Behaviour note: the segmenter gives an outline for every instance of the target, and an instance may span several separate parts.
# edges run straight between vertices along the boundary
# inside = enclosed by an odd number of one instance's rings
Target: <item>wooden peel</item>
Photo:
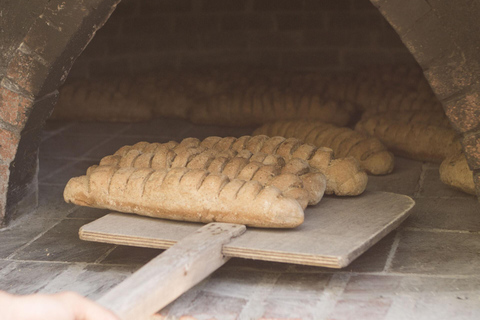
[[[222,223],[209,223],[191,235],[183,239],[169,249],[152,260],[102,297],[97,302],[101,305],[111,310],[123,320],[145,319],[168,304],[216,270],[231,258],[222,255],[222,246],[246,231],[246,227],[241,225]]]
[[[400,224],[407,216],[414,203],[410,197],[386,192],[366,192],[358,197],[342,198],[325,196],[317,206],[308,207],[305,211],[305,223],[294,229],[269,229],[249,228],[246,233],[243,225],[212,223],[200,228],[198,223],[182,222],[151,218],[128,214],[112,213],[81,227],[79,234],[81,239],[85,240],[135,246],[168,249],[139,270],[104,296],[98,302],[116,313],[124,320],[142,319],[152,315],[213,272],[227,261],[229,257],[236,257],[336,268],[341,268],[346,266]]]

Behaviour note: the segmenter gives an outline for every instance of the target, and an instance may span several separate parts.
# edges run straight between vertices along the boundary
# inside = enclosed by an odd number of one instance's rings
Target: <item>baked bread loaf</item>
[[[357,131],[377,137],[383,143],[396,155],[402,156],[416,160],[424,161],[441,162],[449,155],[459,153],[461,150],[460,142],[456,133],[453,129],[420,123],[405,123],[388,118],[384,116],[376,116],[371,118],[359,121],[355,128]]]
[[[443,111],[404,111],[394,112],[390,111],[385,113],[377,114],[375,116],[404,123],[411,124],[417,123],[431,125],[440,127],[451,128],[449,120]],[[362,114],[362,119],[367,119],[373,116],[365,113],[363,116]]]
[[[182,148],[182,147],[170,149],[157,147],[154,152],[144,152],[132,149],[122,155],[106,156],[100,161],[100,165],[106,165],[122,167],[127,167],[161,169],[169,169],[179,167],[205,170],[211,173],[223,173],[230,179],[239,179],[247,181],[254,180],[258,181],[264,185],[273,185],[280,189],[286,196],[294,197],[304,209],[307,205],[316,205],[323,196],[326,185],[325,176],[319,172],[313,172],[305,160],[293,159],[287,162],[280,156],[259,153],[253,154],[246,150],[237,154],[218,151],[201,147]]]
[[[85,80],[75,81],[64,85],[60,90],[60,94],[51,119],[55,119],[84,121],[134,122],[150,120],[153,116],[152,103],[143,92],[144,88],[149,87],[150,80],[146,78],[104,78],[90,81]]]
[[[312,172],[319,172],[325,175],[326,181],[325,194],[334,194],[340,196],[352,196],[359,195],[365,190],[368,178],[364,170],[359,165],[355,159],[334,159],[333,151],[328,148],[318,148],[294,138],[287,139],[279,136],[269,138],[266,134],[257,136],[227,137],[222,138],[216,136],[208,137],[202,141],[195,138],[186,138],[179,143],[170,141],[164,144],[140,142],[132,146],[123,146],[112,156],[114,160],[108,164],[116,164],[119,156],[123,156],[133,149],[144,153],[161,151],[168,154],[167,162],[174,162],[175,153],[183,149],[205,148],[223,154],[228,157],[233,157],[244,154],[246,150],[252,154],[252,158],[262,156],[262,154],[282,156],[286,164],[282,172],[299,174],[303,173],[308,163]],[[263,163],[267,160],[273,158],[265,156]],[[342,174],[349,171],[349,175]],[[130,154],[133,158],[135,153]]]
[[[356,111],[356,107],[351,103],[338,100],[328,99],[311,92],[299,92],[294,90],[255,86],[236,87],[221,94],[198,100],[198,104],[191,110],[190,120],[195,123],[202,124],[217,124],[233,126],[259,125],[271,121],[289,119],[315,119],[339,125],[345,125],[349,123]]]
[[[301,224],[304,219],[304,213],[298,202],[291,198],[284,196],[278,188],[271,186],[264,187],[257,181],[247,181],[236,179],[230,180],[226,175],[209,173],[204,170],[183,168],[174,168],[170,170],[155,170],[147,168],[121,168],[113,166],[94,166],[87,171],[87,175],[73,178],[67,183],[64,192],[64,198],[66,202],[84,206],[102,208],[148,216],[168,219],[208,223],[213,221],[243,224],[254,227],[275,228],[293,228]]]
[[[427,80],[426,79],[421,68],[417,66],[399,65],[383,65],[385,66],[374,67],[370,66],[364,70],[360,70],[355,77],[359,82],[371,81],[375,81],[384,85],[396,87],[404,87],[424,95],[434,95]]]
[[[272,123],[266,124],[256,129],[253,133],[254,135],[283,136],[289,138],[296,138],[318,147],[326,147],[332,149],[336,158],[353,157],[358,160],[359,164],[368,173],[375,175],[388,174],[393,170],[394,164],[394,157],[378,139],[358,132],[351,129],[317,121],[279,121]]]
[[[465,155],[462,153],[458,153],[450,156],[445,159],[441,164],[439,169],[441,181],[446,184],[462,191],[470,194],[475,195],[476,193],[473,175],[473,171],[469,167]]]

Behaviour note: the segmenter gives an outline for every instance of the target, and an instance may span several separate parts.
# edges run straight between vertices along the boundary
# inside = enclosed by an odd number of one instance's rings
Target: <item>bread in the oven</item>
[[[416,160],[424,161],[441,162],[448,156],[460,152],[461,148],[460,142],[456,132],[451,128],[443,127],[421,123],[407,123],[399,121],[394,118],[382,115],[378,115],[359,121],[356,125],[355,129],[360,132],[376,137],[390,150],[396,155],[402,156]]]
[[[216,221],[221,222],[244,224],[255,227],[274,228],[293,228],[301,224],[305,218],[303,210],[297,201],[283,195],[279,189],[273,186],[263,186],[257,181],[246,181],[238,179],[230,180],[226,175],[212,173],[199,169],[175,168],[168,170],[156,170],[148,168],[122,168],[114,166],[94,166],[87,171],[87,175],[73,178],[67,183],[64,192],[64,198],[66,202],[84,206],[96,207],[148,216],[175,220],[201,222],[207,223]]]
[[[442,162],[439,169],[440,174],[440,178],[442,182],[450,186],[469,194],[475,195],[476,193],[473,175],[473,171],[469,167],[464,153],[458,153],[449,156],[444,160]]]
[[[440,110],[441,111],[390,111],[382,113],[376,114],[374,116],[409,124],[415,124],[415,123],[431,125],[440,127],[451,128],[450,122],[444,111]],[[367,119],[373,117],[371,114],[367,113],[362,115],[362,119]]]
[[[121,148],[113,155],[102,159],[102,164],[115,165],[121,161],[132,163],[133,159],[145,163],[151,162],[153,168],[166,166],[171,168],[177,153],[184,149],[189,149],[191,158],[188,162],[187,167],[192,162],[199,166],[197,157],[209,161],[206,157],[212,152],[217,152],[225,157],[250,157],[250,162],[260,162],[264,164],[279,164],[278,156],[282,158],[285,163],[280,172],[299,175],[303,179],[305,186],[315,194],[320,192],[317,180],[321,179],[315,173],[320,172],[326,177],[326,186],[325,193],[341,196],[353,196],[361,194],[365,190],[368,180],[366,173],[359,165],[355,159],[335,159],[332,149],[326,148],[318,148],[310,144],[306,144],[298,139],[292,138],[287,139],[279,136],[271,137],[264,135],[257,136],[223,137],[212,136],[201,140],[194,138],[186,138],[179,143],[175,142],[168,142],[164,144],[140,142],[132,146],[125,146]],[[219,172],[224,164],[214,161],[209,164],[208,170]],[[148,160],[144,159],[132,150],[142,153],[149,152],[159,154]],[[204,148],[211,151],[205,151],[198,153],[199,148]],[[349,175],[343,173],[348,171]]]
[[[253,133],[254,135],[263,134],[270,136],[283,136],[289,138],[296,138],[318,147],[326,147],[332,149],[336,158],[353,157],[359,161],[361,167],[368,173],[375,175],[388,174],[393,170],[394,164],[394,157],[387,149],[377,138],[366,135],[345,127],[340,127],[322,122],[316,121],[279,121],[266,124],[256,129]]]
[[[326,185],[325,176],[319,172],[313,172],[306,160],[294,159],[286,162],[282,157],[260,153],[254,154],[246,150],[237,154],[221,152],[199,146],[190,148],[157,148],[155,152],[144,152],[132,149],[122,155],[116,155],[106,156],[100,161],[100,165],[141,168],[166,169],[181,167],[206,170],[211,173],[219,173],[224,174],[230,179],[239,179],[247,181],[254,180],[258,181],[263,185],[273,185],[280,189],[285,195],[294,197],[304,209],[307,205],[316,205],[323,196]]]
[[[311,91],[298,91],[285,88],[247,86],[249,87],[236,87],[223,93],[199,99],[197,104],[191,109],[190,120],[198,124],[210,124],[236,126],[258,125],[277,120],[294,119],[315,119],[339,125],[349,124],[356,111],[356,107],[352,103],[328,98]]]
[[[60,90],[60,94],[51,119],[64,120],[89,121],[130,122],[144,121],[152,119],[153,115],[152,107],[152,103],[142,91],[147,87],[148,79],[134,78],[103,78],[95,80],[78,80],[64,85]]]

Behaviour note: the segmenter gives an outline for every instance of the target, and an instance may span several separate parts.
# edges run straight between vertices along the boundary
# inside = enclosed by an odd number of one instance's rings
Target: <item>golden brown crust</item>
[[[247,147],[254,151],[261,149],[265,146],[269,147],[269,138],[265,136],[247,138],[244,144],[235,144],[237,139],[230,137],[224,138],[210,137],[202,141],[189,138],[177,144],[168,144],[174,148],[170,149],[165,145],[157,144],[154,149],[145,143],[136,143],[139,150],[156,150],[156,153],[143,153],[134,147],[121,149],[125,150],[130,149],[122,156],[108,156],[101,160],[100,164],[116,165],[122,167],[148,168],[159,169],[169,169],[179,167],[185,167],[195,169],[204,169],[212,173],[222,173],[230,179],[257,180],[263,185],[268,185],[271,180],[278,175],[289,174],[303,175],[309,173],[312,169],[306,160],[291,157],[290,153],[293,145],[299,145],[298,141],[294,139],[288,141],[284,139],[283,152],[290,155],[288,161],[278,154],[254,153],[246,149],[235,151],[231,148],[236,147]],[[318,176],[309,180],[318,182],[319,186],[307,186],[312,192],[307,195],[307,203],[312,204],[318,203],[322,197],[326,183],[319,180],[325,179],[322,173],[317,173]],[[299,200],[304,208],[303,193],[298,191],[288,193],[299,195]],[[277,185],[282,192],[292,189],[291,185]],[[312,152],[303,152],[304,156],[309,156]],[[313,149],[307,147],[308,151]]]
[[[90,176],[83,176],[71,179],[66,186],[64,193],[65,200],[72,203],[168,219],[201,222],[211,222],[216,221],[245,224],[256,227],[281,228],[293,228],[303,223],[303,211],[298,202],[283,195],[280,190],[272,186],[263,186],[257,181],[230,180],[226,175],[209,173],[204,170],[193,170],[186,168],[176,168],[169,170],[156,170],[145,168],[121,168],[109,166],[100,166],[91,170]]]
[[[92,121],[127,122],[134,122],[150,120],[153,116],[153,109],[154,103],[144,95],[142,93],[144,81],[137,78],[105,78],[93,80],[78,80],[64,85],[60,90],[60,95],[51,118],[59,120]]]
[[[474,181],[473,172],[469,167],[465,156],[462,152],[457,154],[451,155],[444,160],[441,164],[439,170],[440,174],[440,178],[442,182],[452,187],[473,195],[477,194],[476,193]]]
[[[356,123],[356,130],[376,137],[391,150],[394,154],[410,158],[416,160],[424,161],[441,162],[448,156],[460,152],[461,146],[456,132],[452,129],[420,123],[404,123],[388,118],[381,116],[376,116]]]
[[[357,108],[349,102],[326,98],[313,91],[297,90],[287,90],[274,87],[237,86],[228,92],[223,92],[219,94],[200,98],[190,114],[190,120],[195,123],[206,124],[219,124],[233,126],[258,125],[272,121],[291,119],[315,119],[339,125],[345,125],[350,122],[351,118]]]
[[[361,167],[365,169],[368,173],[376,175],[389,173],[393,170],[394,162],[394,157],[378,139],[350,129],[338,127],[334,125],[316,121],[281,121],[263,125],[254,131],[254,135],[266,134],[283,136],[287,138],[296,138],[304,141],[317,147],[325,147],[333,149],[335,158],[342,158],[352,156],[360,162]]]

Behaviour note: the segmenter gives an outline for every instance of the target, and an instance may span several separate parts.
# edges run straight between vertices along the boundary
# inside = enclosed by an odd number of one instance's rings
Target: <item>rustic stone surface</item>
[[[14,158],[17,150],[17,146],[19,142],[18,134],[12,132],[7,129],[0,127],[0,161],[2,161],[9,164]]]
[[[475,170],[480,168],[480,131],[468,134],[463,138],[462,143],[465,153],[470,169]]]
[[[0,28],[3,32],[0,32],[0,78],[5,75],[7,66],[13,55],[22,41],[25,35],[31,27],[34,21],[33,17],[38,17],[42,12],[48,0],[20,0],[9,2],[8,5],[3,5],[1,10],[2,14],[0,21]]]
[[[479,314],[480,284],[478,277],[478,205],[474,197],[452,197],[439,188],[438,166],[400,158],[398,173],[405,172],[407,179],[394,178],[390,180],[388,175],[369,181],[371,189],[380,190],[392,184],[391,191],[409,190],[417,185],[424,185],[413,196],[417,203],[409,219],[395,232],[387,236],[347,267],[339,270],[233,258],[224,266],[161,311],[155,319],[296,319],[368,319],[391,320],[410,315],[417,319],[435,320],[443,317],[473,319]],[[161,251],[91,243],[78,240],[78,228],[109,211],[74,206],[63,201],[63,185],[40,184],[39,210],[13,223],[9,230],[0,231],[0,241],[6,244],[0,252],[0,289],[21,293],[41,292],[48,293],[64,290],[73,290],[95,300]],[[52,161],[52,165],[44,164],[51,171],[43,174],[54,179],[62,170],[54,170],[71,159],[64,151],[64,146],[78,141],[75,137],[94,141],[114,137],[122,139],[139,137],[128,135],[146,124],[133,124],[128,134],[120,128],[111,137],[94,124],[56,124],[48,126],[50,136],[46,141],[62,135],[64,144],[50,145],[50,157],[43,158],[43,163]],[[207,129],[185,123],[186,132],[205,133]],[[149,131],[154,141],[170,133],[165,131],[156,133]],[[207,131],[210,135],[221,134],[223,129]],[[88,149],[77,156],[82,159],[89,153]],[[177,128],[167,126],[165,130],[176,132]],[[38,277],[30,276],[37,271]]]
[[[94,262],[106,252],[114,246],[107,244],[97,243],[82,241],[78,238],[78,229],[84,224],[88,223],[88,220],[78,219],[65,219],[40,237],[24,248],[16,252],[13,257],[18,260],[56,261],[87,262]]]
[[[463,96],[463,92],[471,92],[469,88],[477,82],[475,73],[472,69],[471,65],[465,61],[464,53],[458,48],[453,48],[451,52],[442,56],[437,57],[433,59],[424,67],[425,71],[425,75],[435,93],[441,100],[448,99],[452,96],[454,100],[458,95]],[[455,60],[455,64],[451,62]],[[470,96],[473,93],[469,93]]]
[[[452,101],[446,101],[444,105],[445,105],[445,112],[454,128],[459,132],[463,133],[469,131],[473,130],[480,129],[480,86],[473,91],[461,96],[461,97]]]
[[[7,73],[7,77],[14,80],[17,85],[33,96],[38,96],[41,88],[50,71],[47,62],[33,52],[23,43],[16,52],[14,57],[8,66]]]
[[[22,128],[26,122],[29,109],[30,109],[33,103],[31,100],[23,96],[4,87],[0,87],[0,119],[5,122],[13,126]]]
[[[409,227],[448,230],[457,230],[473,232],[480,232],[479,205],[478,200],[473,196],[463,198],[425,198],[415,199],[416,203],[412,210],[410,215],[403,225],[405,227]],[[462,210],[451,210],[456,207]]]
[[[384,176],[374,176],[370,175],[368,178],[368,182],[366,190],[373,191],[384,191],[398,193],[412,196],[416,192],[422,169],[422,163],[420,162],[400,157],[395,157],[395,164],[393,172]]]
[[[438,164],[430,166],[424,169],[424,173],[423,180],[420,186],[419,186],[417,195],[418,197],[439,198],[453,198],[468,199],[472,197],[472,196],[468,194],[442,183],[437,183],[440,181],[439,166]]]
[[[397,31],[407,47],[421,66],[429,66],[431,61],[436,58],[451,54],[454,50],[453,41],[448,37],[440,20],[433,11],[429,11],[419,19],[407,30]],[[392,13],[389,15],[393,16],[396,14]]]
[[[390,271],[401,273],[411,273],[433,275],[476,275],[480,270],[480,255],[478,255],[480,248],[480,235],[476,233],[446,232],[436,232],[402,231],[400,240]]]
[[[0,164],[0,195],[5,193],[6,191],[8,181],[9,171],[9,166],[5,164]]]
[[[370,1],[375,4],[384,15],[387,20],[399,33],[408,30],[415,22],[423,17],[427,13],[432,10],[432,9],[427,1],[409,0],[405,1],[399,0],[394,0],[390,1]],[[390,14],[391,12],[395,12],[395,14]]]

